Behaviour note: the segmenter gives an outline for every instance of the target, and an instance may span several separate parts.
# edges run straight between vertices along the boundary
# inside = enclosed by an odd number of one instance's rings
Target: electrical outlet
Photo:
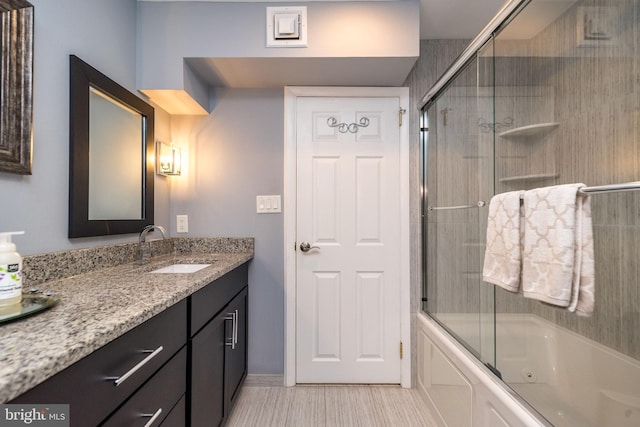
[[[176,222],[177,220],[176,229],[177,233],[187,233],[188,231],[188,215],[176,215]]]

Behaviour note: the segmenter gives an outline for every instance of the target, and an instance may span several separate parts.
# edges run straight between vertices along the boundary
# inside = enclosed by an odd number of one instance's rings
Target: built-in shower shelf
[[[497,134],[501,137],[506,138],[510,138],[525,137],[537,135],[547,132],[558,127],[560,123],[554,122],[547,123],[542,123],[524,126],[512,129]]]
[[[516,176],[506,177],[498,180],[502,183],[526,182],[539,181],[549,179],[553,179],[559,177],[559,174],[555,173],[549,174],[540,174],[528,175]]]

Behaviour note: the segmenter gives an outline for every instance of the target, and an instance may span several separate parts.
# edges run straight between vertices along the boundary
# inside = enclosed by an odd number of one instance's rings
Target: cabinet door
[[[224,415],[224,362],[225,352],[226,312],[222,313],[214,318],[189,341],[190,358],[191,362],[189,373],[190,379],[190,390],[188,414],[189,418],[188,425],[193,427],[218,426],[222,422]]]
[[[225,416],[229,415],[230,410],[239,392],[240,386],[246,375],[247,363],[247,306],[248,294],[247,287],[228,304],[224,311],[229,317],[235,315],[236,328],[235,335],[233,329],[234,327],[233,322],[227,322],[227,337],[235,338],[233,347],[230,344],[229,339],[227,339],[225,354]]]
[[[248,283],[248,263],[245,263],[220,277],[190,296],[189,301],[189,336],[193,336],[203,327],[235,297]]]

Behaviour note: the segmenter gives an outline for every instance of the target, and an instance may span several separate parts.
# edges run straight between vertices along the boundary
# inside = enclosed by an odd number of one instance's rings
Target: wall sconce
[[[170,145],[160,141],[156,141],[156,170],[158,175],[170,176],[171,175],[181,175],[181,148],[172,144]]]

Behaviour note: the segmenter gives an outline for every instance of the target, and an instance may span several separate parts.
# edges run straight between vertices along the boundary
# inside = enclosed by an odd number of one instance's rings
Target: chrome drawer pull
[[[237,344],[238,340],[238,329],[239,317],[239,313],[237,309],[234,311],[235,318],[233,326],[233,335],[234,347],[231,348],[235,350],[235,344]]]
[[[142,414],[141,416],[145,418],[150,417],[151,417],[149,421],[143,426],[146,427],[150,427],[161,414],[162,412],[162,408],[160,408],[153,414]]]
[[[234,310],[236,312],[228,313],[224,320],[231,320],[232,322],[232,337],[230,338],[226,338],[225,343],[226,346],[231,346],[231,350],[235,350],[235,346],[237,342],[237,320],[238,310]]]
[[[144,350],[143,353],[151,353],[136,365],[124,374],[116,379],[114,382],[115,386],[118,386],[128,379],[132,375],[141,368],[152,359],[156,356],[163,350],[163,346],[159,346],[155,351],[148,350]],[[113,379],[112,377],[108,379]]]

